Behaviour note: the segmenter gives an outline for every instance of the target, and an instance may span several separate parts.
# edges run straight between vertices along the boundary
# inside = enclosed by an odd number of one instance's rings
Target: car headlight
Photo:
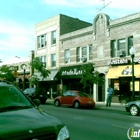
[[[64,126],[59,132],[57,139],[58,140],[64,140],[70,137],[69,134],[69,132],[66,126]]]

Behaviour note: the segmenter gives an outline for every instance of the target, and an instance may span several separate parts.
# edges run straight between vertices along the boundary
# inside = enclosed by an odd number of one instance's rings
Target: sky
[[[30,55],[31,50],[35,50],[35,25],[38,23],[48,19],[59,14],[63,14],[71,17],[78,18],[81,20],[92,23],[94,19],[98,13],[104,13],[108,15],[109,15],[112,20],[117,19],[122,17],[140,12],[140,1],[136,0],[131,1],[127,0],[86,0],[32,0],[0,0],[0,55],[0,59],[2,62],[1,64],[15,63],[21,61],[28,60]]]

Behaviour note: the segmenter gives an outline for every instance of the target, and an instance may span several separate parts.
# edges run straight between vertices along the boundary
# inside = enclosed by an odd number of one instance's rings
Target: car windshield
[[[0,111],[2,111],[6,109],[7,110],[19,109],[23,108],[22,109],[26,108],[33,107],[33,104],[28,100],[27,99],[20,90],[19,91],[16,87],[12,86],[3,86],[5,87],[0,87]]]
[[[79,96],[83,97],[87,97],[89,96],[85,93],[80,91],[78,92]]]

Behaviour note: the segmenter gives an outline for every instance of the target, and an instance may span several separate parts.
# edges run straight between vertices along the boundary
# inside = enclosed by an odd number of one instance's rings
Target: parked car
[[[37,98],[42,102],[40,103],[45,104],[47,99],[47,93],[44,93],[43,90],[39,90],[37,94],[36,92],[36,88],[26,88],[23,92],[32,100]]]
[[[38,107],[40,103],[40,99],[34,99],[34,103],[19,89],[13,85],[1,82],[0,83],[0,140],[70,140],[69,132],[66,126],[58,119],[43,111]]]
[[[126,111],[127,111],[128,113],[129,111],[132,116],[136,116],[140,114],[140,101],[130,101],[132,102],[128,102],[125,106]]]
[[[65,92],[61,95],[63,96],[59,96],[54,99],[54,105],[57,107],[61,106],[59,105],[73,106],[75,108],[85,107],[89,107],[93,108],[95,107],[95,103],[93,99],[92,99],[85,93],[81,91],[71,90]]]

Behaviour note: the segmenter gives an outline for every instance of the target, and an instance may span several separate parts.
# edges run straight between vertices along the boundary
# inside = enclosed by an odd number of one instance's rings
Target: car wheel
[[[77,100],[74,104],[74,108],[79,108],[80,106],[80,104]]]
[[[60,105],[60,101],[58,100],[57,99],[54,103],[56,107],[59,107]]]
[[[139,114],[139,110],[137,106],[136,105],[132,105],[130,108],[130,114],[133,116],[137,116]]]

